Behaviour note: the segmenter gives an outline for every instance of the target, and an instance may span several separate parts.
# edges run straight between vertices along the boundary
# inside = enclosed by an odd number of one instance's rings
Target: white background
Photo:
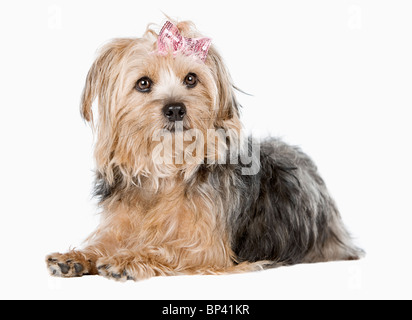
[[[0,189],[0,298],[138,299],[337,299],[412,298],[411,289],[412,156],[411,145],[412,26],[410,1],[347,0],[343,1],[154,1],[127,0],[111,1],[43,1],[2,1],[0,5],[1,55],[0,64],[1,98],[0,121]],[[43,260],[46,254],[78,246],[99,222],[95,203],[91,198],[94,165],[92,158],[93,137],[90,128],[79,118],[79,101],[85,78],[98,47],[113,37],[140,37],[150,21],[162,26],[165,21],[162,11],[175,18],[193,20],[204,34],[211,37],[227,62],[237,86],[254,96],[239,95],[244,108],[242,112],[246,130],[257,136],[274,135],[301,147],[314,158],[341,210],[345,223],[368,254],[363,261],[296,266],[243,275],[157,278],[141,282],[121,284],[98,277],[59,279],[49,277]]]

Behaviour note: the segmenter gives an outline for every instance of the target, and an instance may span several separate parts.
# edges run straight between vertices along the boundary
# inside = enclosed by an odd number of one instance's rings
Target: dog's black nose
[[[182,103],[173,103],[166,105],[163,109],[163,113],[166,118],[170,121],[174,122],[183,120],[186,114],[186,108],[184,104]]]

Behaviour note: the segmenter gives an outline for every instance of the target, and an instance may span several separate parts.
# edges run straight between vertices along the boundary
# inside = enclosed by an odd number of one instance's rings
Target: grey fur
[[[344,226],[338,210],[315,166],[311,159],[297,148],[288,145],[276,139],[268,139],[261,144],[259,173],[251,176],[242,175],[242,165],[218,165],[201,167],[194,182],[198,184],[206,184],[214,188],[216,197],[213,201],[217,206],[221,205],[225,215],[227,228],[232,248],[236,255],[236,262],[270,260],[275,264],[293,264],[305,262],[316,262],[336,260],[349,260],[358,259],[363,255],[363,251],[354,245],[349,234]]]

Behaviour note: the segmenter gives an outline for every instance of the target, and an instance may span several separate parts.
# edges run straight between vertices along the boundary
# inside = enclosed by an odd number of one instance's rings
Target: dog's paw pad
[[[81,272],[84,271],[84,267],[83,265],[79,263],[75,263],[74,265],[74,269],[77,274],[83,273]]]
[[[67,264],[63,263],[59,263],[56,265],[58,265],[62,274],[66,275],[68,274],[70,270],[70,266]]]

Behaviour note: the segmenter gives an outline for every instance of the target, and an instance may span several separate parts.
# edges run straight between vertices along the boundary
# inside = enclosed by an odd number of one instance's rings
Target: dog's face
[[[148,30],[143,38],[113,40],[103,48],[88,74],[82,100],[81,112],[85,119],[95,124],[98,132],[96,148],[96,158],[98,170],[110,180],[113,176],[113,168],[118,168],[123,174],[132,178],[140,175],[147,176],[164,176],[171,171],[170,166],[159,167],[153,163],[152,153],[158,143],[155,138],[163,129],[173,133],[179,126],[185,130],[195,129],[207,136],[208,129],[240,130],[237,106],[230,77],[219,55],[213,47],[209,49],[209,54],[205,62],[193,56],[180,54],[161,55],[157,53],[157,36],[152,30]],[[176,25],[185,37],[199,37],[199,35],[190,23],[184,22]],[[92,103],[98,97],[98,119],[94,122],[92,110]]]

